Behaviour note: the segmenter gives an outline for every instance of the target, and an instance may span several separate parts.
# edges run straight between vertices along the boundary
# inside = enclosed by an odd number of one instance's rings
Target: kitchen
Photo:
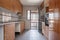
[[[26,40],[35,40],[33,39],[38,40],[38,39],[41,40],[39,39],[44,40],[60,40],[60,15],[59,17],[60,13],[60,0],[0,0],[0,40],[21,40],[19,39],[24,40],[22,39]],[[33,24],[32,21],[32,20],[35,21]],[[18,34],[18,37],[16,37],[16,34]],[[31,27],[33,26],[36,28]],[[35,24],[36,21],[38,22],[36,23]],[[36,20],[38,19],[38,21]],[[26,32],[26,36],[25,34]],[[31,33],[33,34],[30,34]],[[28,35],[29,34],[31,35]],[[24,36],[21,36],[22,35]],[[27,38],[28,36],[28,39]]]

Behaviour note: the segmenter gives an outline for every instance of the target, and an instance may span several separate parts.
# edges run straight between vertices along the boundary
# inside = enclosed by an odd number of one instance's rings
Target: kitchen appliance
[[[49,14],[47,14],[49,13],[45,14],[45,25],[48,26],[49,26],[48,17],[49,19]]]

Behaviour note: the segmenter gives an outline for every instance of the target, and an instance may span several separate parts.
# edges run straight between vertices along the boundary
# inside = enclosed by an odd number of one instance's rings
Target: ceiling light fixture
[[[42,2],[44,0],[27,0],[28,2],[35,3]]]

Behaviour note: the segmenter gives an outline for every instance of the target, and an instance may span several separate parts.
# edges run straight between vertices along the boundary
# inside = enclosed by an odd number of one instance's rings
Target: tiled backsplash
[[[5,9],[0,7],[0,22],[15,22],[19,20],[17,14]]]

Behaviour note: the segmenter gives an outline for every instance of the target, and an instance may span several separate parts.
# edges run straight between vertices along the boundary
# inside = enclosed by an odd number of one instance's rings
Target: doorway
[[[38,30],[38,29],[39,17],[38,12],[31,12],[30,23],[30,28],[33,30]]]

